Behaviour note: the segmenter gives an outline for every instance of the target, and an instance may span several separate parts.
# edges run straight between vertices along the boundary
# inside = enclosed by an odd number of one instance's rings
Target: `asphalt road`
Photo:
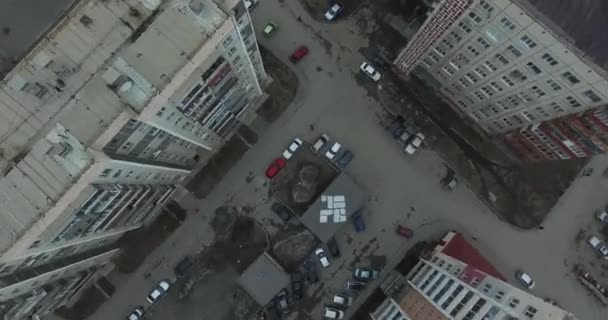
[[[596,167],[596,175],[578,179],[558,203],[540,230],[521,232],[502,222],[464,185],[449,193],[441,190],[439,183],[443,170],[442,160],[432,150],[422,149],[414,157],[407,157],[378,123],[383,110],[380,104],[367,93],[375,87],[358,76],[358,66],[362,60],[359,49],[367,45],[366,35],[361,33],[357,16],[329,25],[317,23],[310,19],[297,1],[266,0],[259,3],[253,14],[256,30],[260,31],[265,23],[273,20],[280,28],[270,40],[259,37],[260,42],[279,57],[286,59],[298,45],[305,44],[311,49],[311,54],[294,67],[301,84],[296,100],[276,122],[270,125],[259,121],[253,126],[260,135],[257,143],[204,201],[187,198],[181,202],[190,209],[200,208],[201,214],[193,216],[164,244],[147,259],[143,267],[128,279],[121,279],[115,295],[91,319],[118,319],[126,316],[133,306],[143,304],[145,296],[157,280],[171,276],[171,266],[186,252],[195,252],[211,242],[214,236],[207,219],[216,208],[227,203],[255,208],[250,214],[266,225],[271,235],[281,230],[281,225],[269,210],[267,182],[263,172],[268,162],[280,154],[294,135],[312,141],[322,132],[326,132],[356,154],[347,172],[369,192],[366,208],[367,231],[358,235],[347,225],[337,236],[343,256],[322,273],[322,285],[307,288],[307,298],[298,309],[297,319],[318,319],[323,306],[334,292],[340,291],[355,266],[382,263],[390,263],[400,258],[409,245],[452,229],[467,235],[510,281],[515,284],[514,271],[521,268],[533,275],[537,283],[534,293],[541,297],[550,296],[584,320],[604,319],[604,310],[575,279],[570,271],[571,267],[577,261],[575,237],[579,230],[579,220],[589,225],[593,211],[605,204],[605,196],[608,192],[608,180],[600,176],[607,157],[597,157],[590,165]],[[179,308],[180,319],[201,319],[201,308],[206,296],[197,294],[200,300],[181,303],[169,298],[157,306],[148,319],[167,319]],[[394,227],[399,222],[417,230],[415,238],[407,244],[393,232]],[[221,320],[220,311],[214,310],[214,318]],[[146,273],[152,274],[148,279],[142,276]]]

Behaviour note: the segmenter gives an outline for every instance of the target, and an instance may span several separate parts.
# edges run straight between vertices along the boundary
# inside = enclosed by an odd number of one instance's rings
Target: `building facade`
[[[371,315],[374,320],[513,320],[517,319],[576,320],[574,315],[525,291],[519,289],[505,282],[504,277],[474,248],[459,234],[449,231],[427,259],[422,258],[409,274],[389,286],[388,297]]]
[[[110,0],[106,1],[80,0],[73,3],[65,14],[46,29],[44,37],[32,44],[0,82],[0,198],[4,207],[0,210],[0,303],[6,319],[23,319],[42,315],[74,300],[82,290],[111,269],[110,259],[120,251],[116,241],[130,231],[141,227],[154,218],[176,189],[177,185],[226,141],[239,124],[252,122],[256,109],[265,97],[262,87],[267,78],[249,15],[241,0]]]
[[[405,74],[413,73],[431,85],[439,89],[447,102],[469,118],[490,135],[500,135],[522,129],[527,130],[554,118],[571,119],[589,110],[604,106],[608,100],[608,78],[603,66],[607,51],[601,46],[587,45],[589,34],[583,34],[579,29],[602,29],[605,19],[584,16],[591,10],[585,5],[571,4],[572,8],[559,8],[575,16],[579,16],[578,25],[559,23],[561,13],[551,7],[565,5],[543,0],[442,0],[435,2],[425,22],[394,62],[396,67]],[[563,138],[559,141],[560,149],[571,149],[564,152],[578,158],[586,153],[577,141]],[[562,154],[555,153],[547,159],[562,159],[567,158]],[[598,1],[591,1],[593,5],[606,6]],[[552,149],[551,145],[543,145],[547,150]],[[534,154],[543,152],[537,149]]]

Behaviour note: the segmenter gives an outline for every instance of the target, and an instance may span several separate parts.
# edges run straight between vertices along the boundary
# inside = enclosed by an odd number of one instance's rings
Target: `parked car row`
[[[324,155],[326,159],[327,159],[339,169],[344,171],[346,168],[354,158],[354,154],[350,150],[343,148],[339,142],[334,142],[329,148],[325,147],[328,146],[331,139],[327,133],[323,133],[315,142],[312,146],[312,150],[315,154],[324,151],[325,151]]]
[[[171,286],[168,280],[160,280],[157,284],[152,290],[149,294],[146,299],[150,304],[154,304],[158,302],[167,292]],[[143,306],[137,306],[129,315],[127,318],[129,320],[139,320],[143,318],[145,311]]]
[[[398,116],[390,123],[387,129],[399,143],[404,145],[403,152],[409,155],[414,155],[424,142],[425,138],[424,134],[413,127],[406,124],[404,118],[400,116]]]
[[[596,252],[602,259],[608,260],[608,243],[607,243],[596,236],[592,235],[588,237],[587,242]],[[606,209],[602,209],[597,212],[595,216],[604,226],[608,226],[608,213]]]

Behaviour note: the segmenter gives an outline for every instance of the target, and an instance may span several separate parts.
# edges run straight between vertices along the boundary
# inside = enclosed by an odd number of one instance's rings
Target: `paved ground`
[[[341,23],[328,25],[317,23],[307,15],[298,1],[261,0],[253,15],[258,30],[271,19],[280,26],[273,39],[260,41],[280,58],[286,58],[300,43],[311,47],[311,54],[295,67],[301,86],[295,101],[278,120],[271,125],[260,121],[252,126],[259,133],[259,140],[203,201],[187,197],[179,202],[190,211],[200,207],[200,213],[191,216],[170,239],[150,255],[142,267],[128,278],[112,279],[118,287],[116,294],[89,319],[118,319],[124,317],[134,305],[145,304],[145,295],[157,280],[172,277],[171,267],[186,252],[197,252],[210,244],[216,235],[209,223],[218,207],[228,205],[247,208],[246,213],[261,222],[271,235],[280,232],[283,226],[269,210],[268,184],[263,174],[264,168],[296,135],[311,141],[324,130],[355,152],[356,156],[347,172],[370,192],[365,212],[368,228],[365,233],[355,234],[348,224],[337,237],[343,256],[321,273],[322,285],[307,288],[308,301],[301,302],[296,319],[318,319],[323,303],[335,292],[341,289],[354,266],[369,264],[394,264],[410,244],[450,229],[458,230],[476,239],[475,245],[512,281],[515,269],[523,268],[537,279],[536,295],[554,297],[566,308],[576,313],[580,319],[602,319],[605,315],[603,308],[577,283],[569,270],[576,260],[576,238],[579,228],[575,225],[583,218],[588,220],[594,210],[605,204],[605,195],[608,191],[608,180],[598,175],[608,158],[599,156],[589,165],[597,167],[595,176],[577,179],[559,202],[540,230],[521,232],[500,221],[464,185],[449,194],[440,190],[439,180],[444,171],[442,160],[432,151],[423,149],[415,157],[406,157],[378,123],[383,110],[377,101],[367,95],[368,85],[363,90],[356,75],[360,59],[358,48],[368,45],[355,26],[355,16]],[[221,320],[226,314],[221,305],[221,300],[207,298],[216,294],[224,297],[227,293],[215,281],[194,288],[192,298],[178,302],[174,292],[154,310],[148,319],[201,319],[205,314]],[[413,241],[405,243],[392,232],[395,223],[403,223],[417,230]],[[226,269],[225,279],[234,279],[232,271]],[[302,16],[302,24],[297,21],[297,16]],[[215,306],[207,312],[206,306]]]

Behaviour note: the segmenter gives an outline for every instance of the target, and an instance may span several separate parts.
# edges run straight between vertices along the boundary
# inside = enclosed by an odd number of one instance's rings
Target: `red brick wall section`
[[[439,310],[424,296],[417,291],[412,288],[401,300],[399,304],[400,306],[406,313],[411,320],[450,320]]]
[[[407,74],[413,69],[426,54],[447,32],[454,23],[456,23],[463,14],[472,4],[474,0],[441,0],[429,17],[418,31],[414,37],[396,59],[394,63],[397,68],[404,73]]]

